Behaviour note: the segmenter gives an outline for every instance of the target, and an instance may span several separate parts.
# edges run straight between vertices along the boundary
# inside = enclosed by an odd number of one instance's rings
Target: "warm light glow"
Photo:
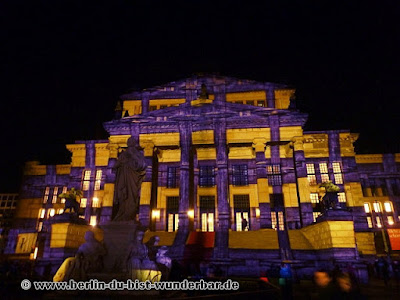
[[[364,203],[364,207],[365,213],[370,213],[370,207],[369,203]]]
[[[92,216],[90,217],[90,221],[89,225],[94,226],[98,225],[97,224],[97,216]]]
[[[63,214],[64,210],[65,209],[60,208],[62,209],[58,209],[58,214]]]
[[[49,216],[52,217],[55,215],[55,209],[50,209],[49,212]]]
[[[158,220],[160,219],[160,210],[152,210],[152,218]]]
[[[194,218],[194,210],[189,210],[187,213],[189,218]]]
[[[92,207],[95,208],[99,208],[100,206],[100,202],[98,198],[97,197],[93,197],[92,203]]]
[[[375,202],[374,204],[373,202],[374,211],[377,212],[381,212],[381,207],[379,202]]]
[[[261,209],[257,208],[255,209],[256,217],[260,217],[260,210]]]
[[[393,216],[387,216],[388,224],[389,225],[393,225],[394,223],[394,221]]]
[[[382,227],[381,220],[379,217],[376,217],[376,223],[377,227],[381,228]]]
[[[39,219],[43,219],[45,216],[45,209],[40,209],[39,212]]]
[[[385,211],[388,212],[392,212],[392,207],[391,202],[385,202],[384,205]]]
[[[85,208],[87,203],[87,199],[85,198],[81,198],[80,205],[81,208]]]
[[[36,259],[37,257],[38,251],[38,247],[35,247],[33,257],[33,259]]]

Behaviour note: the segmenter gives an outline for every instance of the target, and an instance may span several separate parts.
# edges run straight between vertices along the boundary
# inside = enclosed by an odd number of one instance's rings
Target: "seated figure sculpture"
[[[92,231],[87,231],[85,234],[85,243],[79,247],[75,257],[70,257],[66,259],[57,272],[53,278],[53,281],[68,281],[69,279],[73,279],[77,281],[88,280],[88,273],[98,272],[102,270],[103,266],[103,257],[106,253],[104,246],[100,242],[96,240]]]
[[[149,259],[149,250],[147,246],[143,243],[144,231],[137,231],[135,240],[131,246],[129,252],[127,263],[127,269],[129,274],[129,278],[133,280],[145,281],[149,280],[153,282],[155,281],[159,281],[161,277],[161,272],[157,270],[157,267],[155,262]]]

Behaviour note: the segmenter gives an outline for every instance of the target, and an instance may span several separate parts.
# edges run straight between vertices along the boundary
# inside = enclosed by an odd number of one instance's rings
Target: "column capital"
[[[253,141],[252,147],[254,148],[256,152],[263,152],[265,151],[267,139],[265,138],[255,138]]]
[[[152,140],[145,140],[140,142],[140,146],[144,149],[144,156],[148,157],[149,156],[153,156],[154,149],[155,145]]]
[[[293,137],[291,140],[291,146],[293,147],[294,151],[304,151],[304,144],[305,138],[301,136],[296,136],[298,137]]]

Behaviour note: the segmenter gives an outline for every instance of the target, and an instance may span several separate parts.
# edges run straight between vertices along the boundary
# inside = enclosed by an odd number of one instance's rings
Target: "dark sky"
[[[68,163],[69,157],[64,145],[75,140],[107,138],[101,123],[112,119],[114,108],[119,96],[131,88],[143,88],[182,78],[196,72],[218,72],[223,75],[266,81],[287,83],[296,87],[298,103],[301,110],[310,113],[307,130],[346,129],[362,134],[356,144],[358,153],[400,152],[399,100],[398,96],[400,60],[400,5],[398,1],[331,1],[329,6],[326,1],[262,1],[273,3],[266,4],[250,1],[64,1],[13,1],[0,2],[1,119],[1,167],[0,192],[18,191],[23,164],[28,160],[39,160],[43,163]]]

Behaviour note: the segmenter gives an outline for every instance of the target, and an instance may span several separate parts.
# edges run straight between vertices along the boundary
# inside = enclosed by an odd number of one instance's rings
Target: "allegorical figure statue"
[[[115,192],[114,197],[114,203],[118,209],[116,214],[113,219],[115,221],[126,221],[135,220],[139,205],[139,194],[142,181],[146,171],[146,165],[144,157],[141,151],[135,140],[131,137],[127,142],[128,147],[126,151],[122,152],[119,156],[114,168],[116,171]]]

